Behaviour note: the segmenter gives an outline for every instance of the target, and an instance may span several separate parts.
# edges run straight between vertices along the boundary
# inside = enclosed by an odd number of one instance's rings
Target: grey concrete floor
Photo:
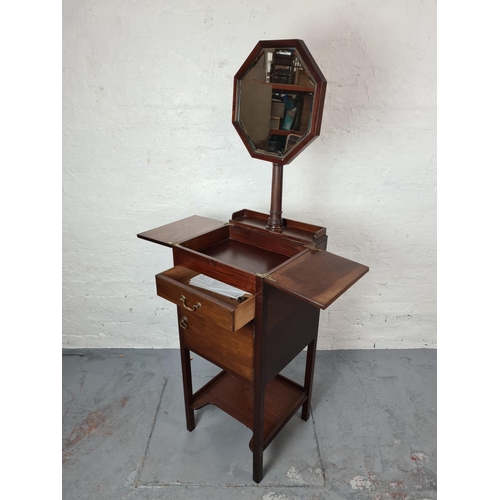
[[[63,453],[63,499],[202,499],[215,500],[238,499],[286,500],[290,499],[377,500],[435,500],[436,494],[436,350],[374,350],[318,351],[315,372],[312,416],[308,422],[301,421],[298,411],[264,453],[264,480],[257,486],[252,480],[252,456],[248,446],[251,431],[212,405],[195,412],[197,428],[191,434],[185,427],[179,350],[100,349],[94,350],[63,351]],[[193,354],[193,374],[195,390],[220,370]],[[305,357],[303,353],[282,372],[298,382],[302,382]]]

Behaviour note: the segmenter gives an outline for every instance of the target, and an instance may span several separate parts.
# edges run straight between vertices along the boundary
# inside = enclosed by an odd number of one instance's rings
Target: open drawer
[[[255,318],[255,296],[248,294],[244,295],[245,300],[241,302],[219,294],[190,285],[188,281],[199,273],[181,266],[175,267],[156,275],[157,295],[175,304],[183,310],[190,312],[194,316],[199,317],[211,324],[215,324],[226,330],[236,331]]]

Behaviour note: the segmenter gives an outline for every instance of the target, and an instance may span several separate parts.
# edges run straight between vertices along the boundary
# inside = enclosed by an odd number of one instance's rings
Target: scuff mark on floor
[[[423,453],[421,452],[417,453],[413,453],[410,457],[413,462],[416,463],[420,461],[428,461],[429,459],[429,457]]]
[[[74,427],[68,437],[63,440],[63,456],[68,455],[70,449],[83,439],[105,423],[107,418],[106,414],[109,412],[109,404],[108,406],[90,413],[87,416],[82,423]]]
[[[301,475],[296,468],[297,467],[292,466],[287,472],[287,478],[291,481],[293,481],[299,484],[305,484],[305,481]]]
[[[262,500],[287,500],[287,497],[283,494],[277,494],[273,491],[267,493],[262,496]]]
[[[353,490],[372,489],[372,482],[370,478],[359,475],[358,475],[349,481],[350,485]]]
[[[93,434],[108,437],[114,434],[111,429],[101,429],[105,425],[111,415],[115,412],[125,407],[131,397],[126,396],[110,404],[105,406],[87,414],[81,423],[75,426],[67,437],[63,439],[62,456],[64,461],[70,456],[73,449],[76,445],[89,436]]]

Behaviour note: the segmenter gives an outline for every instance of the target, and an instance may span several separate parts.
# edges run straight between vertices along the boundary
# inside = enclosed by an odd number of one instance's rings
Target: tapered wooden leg
[[[302,411],[301,418],[305,421],[309,420],[310,415],[312,396],[312,392],[314,371],[315,363],[316,351],[317,337],[308,345],[307,354],[305,375],[304,386],[306,390],[308,395],[302,407]]]
[[[254,404],[254,421],[253,444],[253,479],[256,483],[260,483],[263,477],[263,463],[264,441],[264,391],[254,390],[255,397]]]
[[[253,479],[256,483],[260,483],[263,477],[264,428],[265,402],[265,386],[263,372],[265,353],[265,339],[263,335],[262,326],[265,321],[265,313],[262,307],[263,302],[267,301],[267,289],[264,285],[263,280],[257,280],[256,289],[256,313],[254,341],[254,366],[253,395],[254,399],[253,412]]]
[[[183,383],[184,395],[184,402],[185,406],[186,420],[187,430],[190,431],[194,430],[195,427],[194,410],[190,408],[193,393],[192,390],[192,377],[191,370],[190,353],[189,349],[185,348],[181,342],[181,359]]]

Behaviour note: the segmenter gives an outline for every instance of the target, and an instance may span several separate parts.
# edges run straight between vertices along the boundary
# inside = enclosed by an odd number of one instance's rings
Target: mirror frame
[[[252,157],[282,165],[289,163],[320,134],[321,125],[326,91],[326,80],[305,44],[302,40],[295,39],[293,40],[269,40],[259,41],[236,74],[234,78],[233,95],[232,122],[249,153]],[[292,48],[298,52],[304,66],[316,84],[314,93],[313,106],[311,117],[310,129],[300,141],[282,156],[255,150],[253,145],[247,136],[239,120],[240,108],[240,97],[241,83],[244,77],[264,51],[266,49],[285,49]]]

